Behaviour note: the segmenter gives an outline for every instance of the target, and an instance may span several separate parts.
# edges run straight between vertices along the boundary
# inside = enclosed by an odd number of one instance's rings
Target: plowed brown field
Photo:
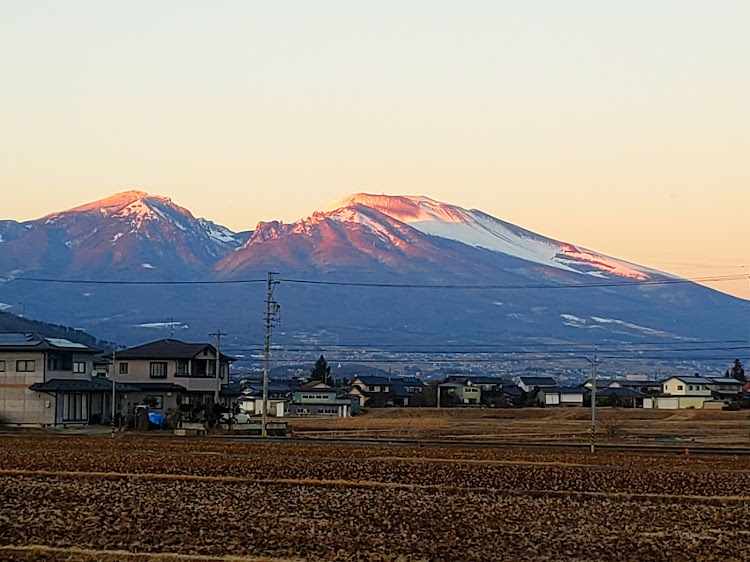
[[[0,560],[537,560],[747,560],[750,549],[750,468],[747,457],[598,453],[431,447],[407,447],[242,443],[208,440],[55,436],[0,436]]]

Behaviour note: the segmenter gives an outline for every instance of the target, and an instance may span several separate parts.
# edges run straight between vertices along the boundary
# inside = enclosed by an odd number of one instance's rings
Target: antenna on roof
[[[170,339],[173,339],[174,337],[174,320],[172,316],[170,316],[169,319],[170,335]]]

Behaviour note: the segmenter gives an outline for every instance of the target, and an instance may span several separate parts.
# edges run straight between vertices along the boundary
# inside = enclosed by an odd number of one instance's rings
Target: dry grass
[[[531,442],[587,442],[590,429],[590,410],[583,408],[565,408],[491,409],[471,408],[439,409],[390,409],[370,410],[360,417],[323,419],[307,418],[289,418],[290,429],[298,436],[316,436],[360,438],[450,439],[486,441]],[[652,443],[659,439],[674,438],[689,440],[697,444],[746,446],[750,445],[750,411],[732,412],[692,410],[655,410],[599,408],[599,436],[604,439],[619,440],[626,436],[629,443]],[[617,418],[618,431],[607,431],[608,420]]]

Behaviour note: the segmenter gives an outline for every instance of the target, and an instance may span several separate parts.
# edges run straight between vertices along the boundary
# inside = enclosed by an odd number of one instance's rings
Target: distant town
[[[741,360],[735,360],[725,372],[703,377],[697,373],[674,372],[659,380],[639,375],[614,378],[594,376],[578,380],[550,376],[542,372],[515,376],[466,373],[451,373],[438,379],[424,378],[420,374],[393,374],[351,364],[343,374],[337,374],[322,354],[309,370],[290,376],[244,376],[232,372],[233,357],[222,352],[211,342],[186,342],[171,338],[106,353],[92,346],[33,332],[0,333],[0,423],[12,425],[53,426],[116,424],[119,428],[142,429],[204,430],[224,425],[235,430],[255,430],[259,418],[318,417],[350,417],[377,408],[541,408],[590,407],[593,399],[597,406],[615,408],[733,410],[750,408],[750,387]]]

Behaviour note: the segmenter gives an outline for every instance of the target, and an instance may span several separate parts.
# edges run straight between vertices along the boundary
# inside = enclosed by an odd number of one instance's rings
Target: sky
[[[0,219],[28,220],[132,188],[167,196],[195,213],[237,230],[252,229],[259,220],[298,220],[350,192],[423,195],[484,212],[553,238],[691,278],[750,274],[750,41],[750,2],[740,1],[459,1],[424,0],[239,2],[179,0],[75,1],[0,0]],[[715,288],[750,299],[750,280],[714,283]]]

